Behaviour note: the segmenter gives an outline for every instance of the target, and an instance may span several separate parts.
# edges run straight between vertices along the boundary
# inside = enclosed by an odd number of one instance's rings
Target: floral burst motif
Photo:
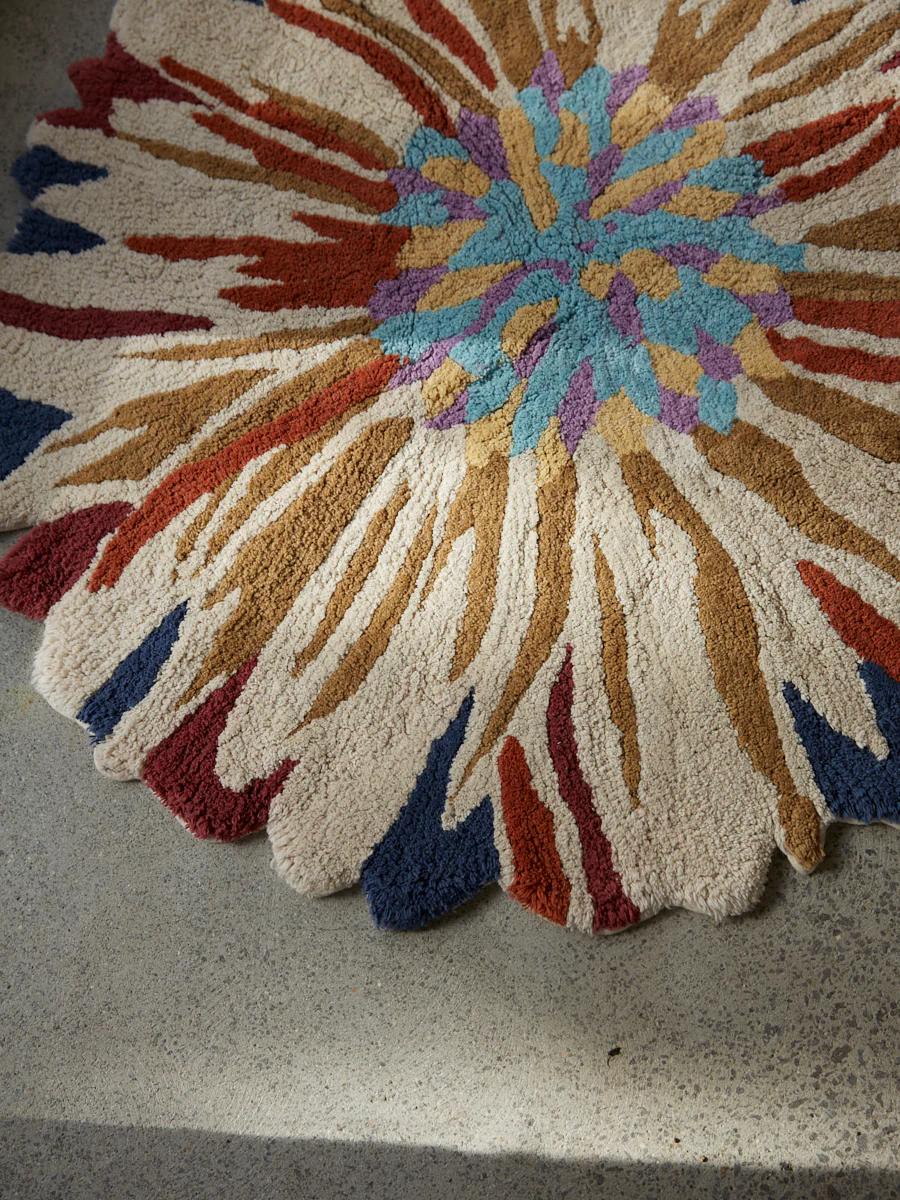
[[[601,66],[588,68],[568,90],[557,55],[547,50],[529,86],[495,118],[461,109],[455,139],[422,126],[407,145],[402,166],[388,173],[401,198],[382,219],[410,231],[394,262],[400,272],[377,285],[368,306],[382,347],[405,362],[393,383],[421,380],[435,429],[489,417],[506,407],[512,454],[534,449],[555,416],[563,443],[572,454],[606,402],[617,396],[677,431],[690,432],[701,421],[725,433],[733,426],[738,396],[731,381],[768,350],[763,331],[793,319],[780,273],[803,267],[802,246],[779,246],[750,220],[782,203],[778,189],[759,195],[767,177],[755,156],[724,154],[727,133],[713,97],[692,97],[673,104],[639,65],[612,75]]]
[[[101,770],[144,779],[198,837],[234,838],[267,824],[279,872],[302,891],[322,894],[361,880],[377,922],[393,929],[425,924],[496,879],[523,904],[559,923],[591,931],[619,929],[674,904],[720,915],[745,910],[759,895],[774,845],[807,871],[819,861],[829,821],[898,820],[900,733],[897,494],[900,293],[897,280],[898,18],[890,2],[828,9],[781,0],[657,1],[628,10],[594,0],[401,0],[119,2],[105,55],[72,69],[81,105],[42,116],[15,171],[30,202],[3,261],[2,510],[8,527],[37,523],[0,565],[2,601],[48,622],[35,677],[44,696],[90,730]]]

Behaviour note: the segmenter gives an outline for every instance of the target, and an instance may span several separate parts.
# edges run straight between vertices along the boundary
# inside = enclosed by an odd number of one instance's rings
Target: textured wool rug
[[[775,0],[530,0],[121,0],[104,55],[72,68],[80,103],[39,118],[14,171],[30,203],[2,261],[2,512],[7,528],[35,525],[0,567],[3,603],[47,622],[34,679],[48,702],[89,729],[102,772],[146,781],[194,835],[230,840],[267,825],[278,872],[302,892],[327,893],[361,881],[378,924],[407,929],[432,920],[495,881],[543,917],[586,931],[618,930],[671,905],[723,916],[754,904],[777,846],[804,872],[820,861],[828,823],[900,818],[900,631],[897,626],[900,331],[900,21],[895,4]]]

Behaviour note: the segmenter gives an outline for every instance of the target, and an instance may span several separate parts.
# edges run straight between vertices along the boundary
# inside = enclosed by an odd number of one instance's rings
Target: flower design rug
[[[51,705],[89,729],[102,772],[145,781],[194,835],[230,840],[267,826],[278,872],[301,892],[324,894],[361,881],[377,923],[402,930],[430,922],[494,881],[544,918],[585,931],[619,930],[670,905],[732,915],[757,901],[776,846],[805,872],[817,865],[831,821],[897,821],[900,813],[900,633],[898,629],[900,301],[900,17],[893,2],[506,0],[121,0],[104,55],[71,69],[80,102],[37,119],[15,173],[29,202],[2,262],[2,512],[7,528],[34,525],[0,566],[3,603],[47,622],[34,680]]]

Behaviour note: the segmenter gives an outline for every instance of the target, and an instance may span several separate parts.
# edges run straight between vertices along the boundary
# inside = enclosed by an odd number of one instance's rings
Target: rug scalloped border
[[[674,905],[725,917],[757,903],[777,846],[804,872],[819,862],[830,822],[900,823],[900,627],[886,616],[900,570],[886,534],[900,492],[898,388],[900,210],[885,189],[900,154],[900,105],[892,89],[900,18],[879,2],[807,15],[797,0],[726,0],[712,21],[659,0],[659,42],[644,66],[623,66],[631,35],[608,23],[618,70],[600,68],[605,44],[588,2],[572,28],[559,28],[556,3],[528,7],[396,0],[389,20],[347,0],[324,0],[321,9],[282,0],[208,0],[261,39],[316,35],[334,62],[361,61],[393,98],[404,138],[254,80],[257,101],[187,62],[201,53],[185,33],[182,56],[135,57],[154,29],[122,0],[104,55],[71,68],[80,105],[40,117],[13,172],[29,202],[8,248],[0,314],[17,388],[0,391],[8,527],[40,521],[0,561],[0,605],[49,623],[34,674],[40,694],[92,734],[98,768],[121,778],[140,777],[196,837],[231,840],[268,825],[277,871],[302,892],[323,893],[360,882],[377,925],[402,931],[426,925],[497,881],[522,904],[559,925],[612,933]],[[241,776],[232,716],[265,723],[272,698],[272,649],[302,591],[288,595],[271,628],[252,614],[276,588],[277,542],[259,541],[249,602],[232,564],[203,597],[186,576],[241,504],[225,501],[258,459],[276,464],[265,503],[340,442],[320,473],[331,505],[347,492],[347,528],[371,509],[363,539],[330,573],[331,598],[292,674],[324,652],[367,581],[359,562],[397,544],[403,552],[376,609],[283,741],[353,701],[383,669],[395,689],[397,662],[387,649],[426,607],[461,631],[433,654],[452,658],[443,717],[412,722],[410,786],[373,818],[347,786],[326,804],[295,750],[269,754],[260,775]],[[111,147],[134,164],[162,160],[198,177],[291,196],[304,237],[113,236],[122,167]],[[698,629],[705,674],[696,669],[697,713],[729,724],[700,748],[722,784],[720,822],[693,858],[684,806],[701,787],[698,751],[684,780],[673,739],[668,798],[652,765],[654,735],[678,737],[666,697],[690,704],[690,685],[651,704],[634,672],[662,671],[637,640],[648,607],[672,607],[674,631]],[[81,397],[64,409],[44,373],[70,352],[85,385],[85,340],[111,363],[229,358],[232,371],[93,410]],[[533,609],[492,712],[478,707],[493,685],[483,651],[491,626],[471,596],[503,605],[510,495],[534,504],[533,585]],[[729,545],[672,464],[716,475],[725,505],[742,487],[761,526],[776,512],[792,532],[761,567]],[[227,256],[244,259],[230,287],[164,304],[146,272],[146,299],[59,304],[58,277],[83,298],[123,264],[158,260],[160,276],[181,280],[190,261],[220,281]],[[139,585],[160,591],[101,673],[78,631],[102,629],[92,597]],[[628,390],[605,384],[599,361],[558,332],[575,328],[571,305],[593,303],[628,358]],[[783,652],[794,676],[763,671],[761,612],[791,596],[794,620],[818,623]],[[584,513],[584,494],[611,509],[615,486],[627,493],[639,582]],[[187,711],[148,746],[135,731],[168,671]],[[691,346],[673,347],[658,305],[712,294]],[[493,262],[477,237],[500,221],[539,231],[516,262]],[[859,483],[825,487],[831,439],[869,471],[870,513]],[[306,307],[352,311],[323,326],[338,352],[323,360],[313,326],[266,315]],[[802,100],[846,78],[843,108],[801,120]],[[513,294],[519,297],[483,368],[472,345]],[[431,486],[436,437],[459,455],[460,483]],[[445,596],[466,535],[475,546],[461,606]],[[208,141],[189,150],[162,137],[187,112]],[[639,240],[658,230],[707,223],[708,243]],[[239,588],[235,618],[208,632],[204,612]],[[306,738],[333,785],[352,778],[327,759],[327,744]],[[429,665],[410,704],[436,708]],[[414,442],[394,494],[377,489]],[[724,115],[702,84],[714,75],[732,107]],[[268,423],[238,422],[263,394]],[[604,496],[585,462],[616,479]],[[214,441],[233,403],[236,435]],[[312,369],[278,375],[289,352]],[[222,301],[250,321],[243,339]],[[166,474],[161,463],[188,447],[191,454]],[[638,249],[608,249],[633,229]],[[572,631],[597,635],[593,658]],[[858,215],[834,218],[846,193]],[[302,404],[270,398],[299,386]],[[771,410],[774,434],[750,420]],[[402,777],[389,736],[381,748]],[[75,198],[96,188],[96,211]],[[52,454],[70,470],[52,478]],[[728,150],[731,126],[748,132]],[[593,600],[582,590],[588,557]]]

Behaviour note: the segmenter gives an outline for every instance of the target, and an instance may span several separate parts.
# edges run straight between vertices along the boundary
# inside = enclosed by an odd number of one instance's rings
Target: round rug
[[[757,901],[776,846],[805,872],[820,861],[829,823],[900,820],[900,633],[898,629],[900,301],[900,18],[893,3],[653,0],[631,5],[589,0],[155,0],[120,0],[104,55],[71,69],[79,103],[38,118],[14,172],[29,202],[2,262],[2,512],[6,528],[34,525],[0,566],[5,606],[47,621],[34,681],[51,705],[88,728],[102,772],[145,781],[194,835],[229,840],[267,826],[277,871],[299,891],[322,895],[361,881],[376,923],[401,930],[430,922],[495,881],[540,916],[583,931],[617,931],[671,905],[723,917]]]

